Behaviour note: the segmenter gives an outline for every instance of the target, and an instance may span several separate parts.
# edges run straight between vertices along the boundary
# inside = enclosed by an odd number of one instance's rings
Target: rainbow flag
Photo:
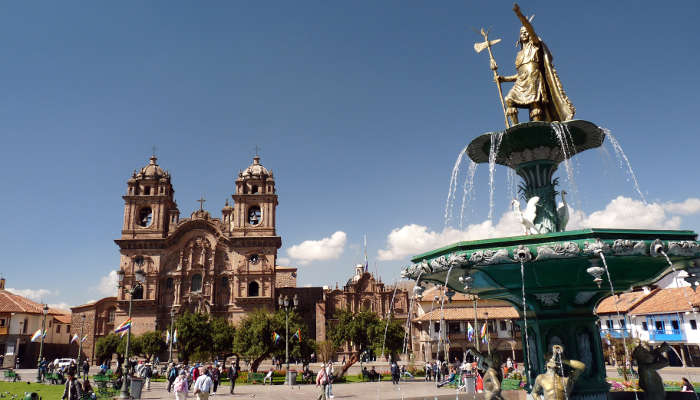
[[[172,339],[174,344],[177,343],[177,329],[175,329],[173,334],[173,338]]]
[[[129,319],[126,320],[116,328],[114,332],[117,333],[124,332],[128,330],[130,330],[132,322],[130,317]]]
[[[472,325],[468,322],[468,326],[467,331],[468,341],[472,342],[474,335],[474,329]]]
[[[166,336],[165,343],[168,344],[170,343],[170,331],[166,331]]]
[[[301,331],[299,328],[294,334],[292,337],[292,339],[297,338],[299,343],[301,343]]]
[[[79,336],[77,334],[73,334],[75,335],[71,338],[70,344],[71,344],[79,340]]]
[[[486,335],[487,325],[488,324],[484,323],[481,328],[480,335],[481,339],[482,337],[482,342],[484,342]]]
[[[34,334],[31,339],[31,342],[35,342],[41,338],[43,336],[44,338],[46,334],[45,331],[42,335],[42,331],[43,330],[39,329]]]
[[[87,340],[88,336],[89,335],[85,335],[81,340],[81,342],[85,342]]]
[[[272,339],[276,345],[277,344],[281,338],[280,335],[273,331],[272,338]]]

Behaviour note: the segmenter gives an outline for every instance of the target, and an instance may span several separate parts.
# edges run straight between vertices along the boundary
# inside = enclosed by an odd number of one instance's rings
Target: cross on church
[[[156,152],[157,148],[154,144],[152,147],[152,154],[155,158],[156,155]]]
[[[258,145],[255,145],[255,156],[259,156],[259,152],[260,148]]]
[[[199,202],[200,202],[200,211],[203,211],[203,203],[207,201],[203,198],[203,196],[198,200],[196,201]]]

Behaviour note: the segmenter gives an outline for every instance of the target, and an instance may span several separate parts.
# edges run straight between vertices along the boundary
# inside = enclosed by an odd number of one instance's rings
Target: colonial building
[[[174,198],[175,193],[170,174],[159,165],[154,154],[146,166],[135,171],[127,182],[125,193],[121,237],[115,241],[120,251],[120,272],[124,277],[115,299],[107,298],[94,303],[73,308],[75,322],[79,315],[86,315],[90,332],[90,341],[86,347],[94,348],[94,338],[108,333],[125,320],[128,313],[130,293],[133,288],[132,327],[134,335],[155,330],[165,330],[169,327],[171,310],[178,316],[186,311],[205,312],[235,322],[254,309],[274,309],[276,287],[296,287],[296,268],[276,266],[277,252],[281,245],[281,239],[276,232],[276,209],[278,202],[273,174],[260,163],[260,158],[255,156],[251,165],[239,173],[234,183],[232,203],[226,202],[221,211],[221,218],[215,218],[203,206],[205,200],[200,198],[200,207],[183,219]],[[139,270],[143,271],[146,278],[141,286],[136,283],[135,272]]]
[[[4,355],[1,367],[15,367],[18,358],[20,368],[31,368],[36,367],[40,343],[30,341],[33,334],[44,326],[46,333],[44,340],[43,356],[50,359],[60,356],[69,349],[70,333],[70,315],[62,310],[51,308],[5,290],[5,279],[0,277],[0,354]]]

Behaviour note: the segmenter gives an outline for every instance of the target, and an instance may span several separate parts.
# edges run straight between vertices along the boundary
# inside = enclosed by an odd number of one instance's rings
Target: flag
[[[125,329],[127,330],[122,331],[119,333],[120,337],[124,337],[126,334],[130,332],[130,329]]]
[[[31,342],[34,342],[38,340],[42,337],[42,331],[43,330],[39,329],[34,334],[31,339]]]
[[[165,343],[168,344],[170,343],[170,331],[166,331],[166,336]]]
[[[81,340],[81,342],[85,342],[87,340],[88,336],[89,335],[85,335]]]
[[[172,339],[174,344],[177,343],[177,329],[175,329],[173,334],[173,338]]]
[[[277,344],[281,338],[280,335],[273,331],[272,336],[272,340],[273,340],[275,344]]]
[[[468,341],[472,341],[474,336],[474,330],[472,325],[468,322],[468,327],[467,331]]]
[[[295,337],[297,338],[299,343],[301,343],[301,331],[299,328],[294,334],[292,337],[292,341]]]
[[[70,344],[74,343],[75,342],[79,339],[79,337],[76,332],[72,338],[71,339]]]
[[[131,318],[129,318],[126,320],[116,328],[114,332],[117,333],[123,332],[129,330],[130,330],[131,326],[132,323]]]
[[[486,335],[487,325],[488,324],[484,323],[481,328],[480,337],[482,338],[482,342],[483,342]]]
[[[364,236],[364,247],[365,265],[364,272],[367,273],[369,272],[368,267],[367,247],[367,242],[366,233]]]

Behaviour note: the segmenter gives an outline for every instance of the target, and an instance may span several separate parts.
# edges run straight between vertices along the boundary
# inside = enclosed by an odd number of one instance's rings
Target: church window
[[[228,277],[222,277],[221,281],[222,289],[226,290],[226,288],[227,290],[229,285],[229,281]]]
[[[258,297],[259,295],[259,284],[255,281],[249,283],[248,288],[248,297]]]
[[[147,227],[151,225],[152,221],[152,211],[150,207],[144,207],[140,209],[138,219],[138,225],[142,226],[143,227]]]
[[[111,308],[108,312],[108,322],[110,322],[111,323],[115,321],[115,316],[116,312],[115,308]]]
[[[143,286],[138,286],[133,289],[132,299],[137,300],[143,299]]]
[[[256,264],[258,263],[260,259],[258,254],[253,254],[249,256],[249,262],[252,264]]]
[[[251,194],[257,194],[259,190],[259,187],[256,185],[252,185],[251,192]]]
[[[144,189],[144,195],[150,195],[151,191],[151,187],[150,186],[146,186]]]
[[[56,333],[59,334],[60,334],[60,329],[61,325],[57,324],[56,327]]]
[[[258,225],[261,221],[261,210],[259,206],[253,206],[249,208],[248,215],[248,223],[251,225]]]
[[[191,291],[194,292],[200,292],[202,288],[202,276],[199,274],[194,274],[196,275],[192,276],[191,283]]]
[[[173,289],[173,278],[167,278],[166,283],[166,289]]]

